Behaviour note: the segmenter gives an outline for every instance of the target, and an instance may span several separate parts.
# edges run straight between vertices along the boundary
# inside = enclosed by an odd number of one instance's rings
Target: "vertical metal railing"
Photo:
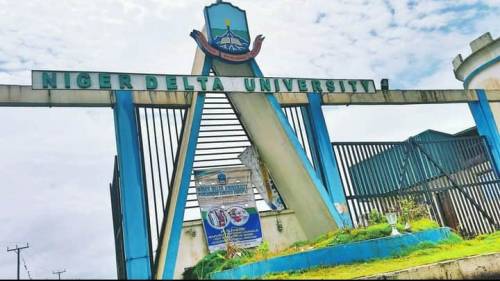
[[[500,204],[500,180],[496,175],[485,139],[480,137],[469,137],[465,138],[452,138],[444,140],[426,141],[411,139],[405,142],[341,142],[333,143],[334,152],[337,159],[352,220],[357,227],[367,225],[369,212],[373,209],[383,213],[391,209],[397,208],[402,198],[409,198],[426,206],[430,217],[442,224],[457,229],[467,236],[472,236],[493,231],[498,228]]]
[[[193,167],[193,170],[218,168],[239,167],[243,165],[237,156],[251,145],[247,135],[238,118],[233,107],[224,93],[206,93],[205,102],[202,114],[202,118]],[[192,175],[185,212],[185,220],[195,220],[200,219],[200,214],[198,201],[196,195],[194,177]],[[262,198],[254,190],[258,204],[259,210],[263,210]]]
[[[312,144],[309,139],[307,132],[305,120],[303,119],[303,115],[306,109],[305,106],[298,105],[296,106],[286,106],[282,107],[282,109],[290,124],[290,125],[297,136],[298,140],[311,163],[314,165],[312,155],[313,151]]]
[[[115,244],[115,252],[117,272],[117,279],[126,279],[126,272],[125,257],[123,236],[122,215],[121,210],[120,177],[119,168],[117,158],[115,155],[114,161],[114,165],[112,182],[110,184],[110,194],[112,210],[113,228],[114,232]]]
[[[185,122],[186,108],[141,107],[136,107],[136,115],[138,127],[140,148],[141,149],[144,186],[147,197],[146,204],[148,209],[151,240],[151,246],[153,250],[153,258],[155,258],[163,220],[167,215],[171,195],[171,191],[180,144],[182,137],[184,122]]]

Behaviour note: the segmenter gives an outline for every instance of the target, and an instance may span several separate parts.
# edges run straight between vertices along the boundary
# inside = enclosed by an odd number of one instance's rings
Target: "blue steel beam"
[[[175,268],[181,237],[185,209],[192,172],[198,138],[201,122],[205,98],[205,92],[199,92],[195,104],[192,104],[190,110],[194,111],[191,126],[183,168],[181,175],[181,181],[177,198],[173,198],[176,203],[173,215],[173,221],[170,232],[170,236],[168,242],[167,250],[162,278],[165,279],[174,279]],[[201,75],[208,75],[212,66],[212,60],[206,56]]]
[[[321,106],[322,103],[321,94],[317,93],[309,93],[308,96],[309,103],[306,107],[306,113],[308,117],[308,121],[305,125],[309,125],[312,136],[309,140],[314,143],[316,158],[319,165],[317,168],[321,171],[318,176],[322,177],[326,188],[332,202],[337,208],[342,221],[342,223],[337,222],[339,226],[350,227],[352,228],[352,222],[348,212],[347,203],[336,159],[335,158]]]
[[[500,173],[500,138],[495,120],[486,95],[485,90],[479,89],[476,92],[478,96],[478,101],[469,102],[469,107],[475,121],[478,133],[486,139],[489,148],[495,165],[495,171],[498,176]],[[498,56],[481,65],[468,74],[464,79],[464,88],[468,89],[471,81],[482,72],[500,62],[500,56]]]
[[[127,279],[151,279],[151,256],[149,239],[150,239],[147,214],[145,190],[143,184],[143,178],[141,164],[136,117],[134,107],[132,91],[115,91],[116,102],[114,108],[115,129],[118,157],[118,162],[120,174],[120,187],[121,197],[123,233],[125,260]]]
[[[479,135],[486,137],[488,147],[489,147],[495,166],[495,171],[499,176],[500,170],[500,137],[496,123],[486,95],[485,90],[476,90],[478,97],[478,101],[472,102],[469,103],[469,107],[474,118]]]
[[[314,141],[313,142],[314,136],[314,134],[312,130],[312,126],[311,121],[307,112],[307,110],[301,110],[301,114],[304,124],[304,126],[310,150],[313,165],[318,176],[324,181],[321,166],[319,161],[318,156],[316,145]]]

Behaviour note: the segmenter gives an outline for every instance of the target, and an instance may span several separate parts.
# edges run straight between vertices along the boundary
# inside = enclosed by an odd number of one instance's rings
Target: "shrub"
[[[208,279],[211,273],[233,268],[237,266],[242,264],[241,259],[239,258],[226,258],[226,251],[217,251],[206,256],[195,265],[194,267],[190,268],[183,273],[183,278],[187,280],[193,280]]]
[[[371,225],[383,223],[387,222],[387,220],[383,214],[379,212],[375,209],[372,209],[368,215],[368,224]]]
[[[421,219],[428,218],[429,216],[427,208],[428,207],[424,204],[419,204],[415,202],[412,198],[407,198],[400,200],[400,205],[401,211],[400,222],[404,224],[405,223],[411,221],[419,220]]]

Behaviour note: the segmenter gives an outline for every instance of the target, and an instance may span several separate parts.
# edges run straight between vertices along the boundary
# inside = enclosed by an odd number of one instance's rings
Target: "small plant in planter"
[[[405,230],[410,231],[412,227],[410,223],[412,221],[420,220],[422,219],[429,218],[429,215],[426,204],[419,204],[411,198],[405,198],[400,201],[400,212],[401,214],[400,219],[400,223],[405,225]]]

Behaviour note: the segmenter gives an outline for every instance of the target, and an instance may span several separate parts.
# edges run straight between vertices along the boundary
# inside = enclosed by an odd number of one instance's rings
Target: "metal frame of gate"
[[[496,210],[500,210],[500,180],[496,172],[484,137],[469,137],[446,140],[423,140],[411,139],[405,142],[341,142],[331,143],[337,160],[351,219],[356,227],[368,225],[367,214],[373,209],[383,212],[398,206],[401,198],[410,198],[427,206],[430,217],[443,225],[451,226],[468,236],[491,232],[498,228],[500,216]],[[136,110],[144,185],[147,201],[151,256],[155,260],[162,229],[161,224],[167,212],[179,146],[185,123],[186,107],[164,107],[136,106]],[[207,93],[193,169],[202,169],[243,166],[237,157],[251,143],[232,106],[225,94]],[[305,109],[303,105],[282,105],[283,111],[313,166],[316,166],[312,152],[314,148],[310,142],[304,115]],[[185,221],[199,219],[199,209],[192,177],[185,209]],[[119,166],[115,165],[111,194],[112,202],[119,202],[119,192],[116,192],[119,181]],[[123,239],[119,228],[121,215],[113,214],[116,221],[115,234],[117,242]],[[260,211],[269,211],[259,193],[255,190],[255,197]],[[117,259],[124,256],[121,252],[117,245]]]
[[[367,215],[373,208],[382,213],[397,206],[402,198],[411,198],[427,206],[430,217],[440,223],[456,229],[466,236],[472,236],[493,231],[498,228],[500,216],[496,210],[500,210],[500,181],[484,137],[469,137],[446,140],[425,140],[411,139],[405,142],[337,142],[332,144],[348,205],[350,217],[355,227],[368,225]],[[150,255],[155,261],[162,230],[161,223],[167,215],[170,193],[185,122],[186,107],[177,106],[169,107],[136,106],[136,113],[145,193],[147,198]],[[194,169],[202,169],[243,166],[237,157],[251,143],[232,106],[225,94],[207,93],[195,156]],[[317,168],[313,152],[315,147],[310,143],[305,105],[282,105],[282,109],[311,163]],[[199,220],[199,209],[192,176],[185,208],[185,220]],[[119,274],[126,275],[123,257],[123,248],[118,245],[124,239],[120,227],[121,214],[113,214],[115,225],[115,240],[117,244],[117,259]],[[117,189],[119,182],[119,165],[115,165],[111,194],[112,204],[120,201]],[[269,211],[262,198],[255,189],[255,197],[260,211]]]
[[[336,142],[332,144],[339,168],[351,217],[355,226],[364,226],[368,224],[367,214],[373,209],[383,213],[398,206],[401,199],[410,198],[427,206],[430,217],[444,226],[450,226],[466,236],[472,236],[495,231],[500,225],[500,180],[484,137],[463,137],[434,140],[412,138],[404,142]]]
[[[162,228],[161,224],[166,214],[170,200],[171,189],[185,121],[186,107],[136,106],[136,115],[142,159],[141,159],[148,217],[151,256],[155,259],[159,244]],[[216,93],[206,93],[205,103],[202,114],[202,121],[194,160],[193,169],[203,169],[244,166],[237,157],[251,143],[226,94]],[[306,128],[304,113],[305,109],[303,105],[283,105],[282,109],[306,154],[312,163],[312,148]],[[200,220],[199,206],[196,194],[193,176],[192,176],[185,208],[184,221]],[[119,275],[125,276],[125,266],[120,266],[123,262],[123,247],[117,244],[123,243],[123,235],[120,227],[121,215],[114,211],[116,252]],[[119,170],[115,160],[113,181],[110,185],[112,204],[119,204]],[[255,188],[254,191],[255,199],[260,212],[271,211]],[[120,210],[118,206],[112,210]]]

